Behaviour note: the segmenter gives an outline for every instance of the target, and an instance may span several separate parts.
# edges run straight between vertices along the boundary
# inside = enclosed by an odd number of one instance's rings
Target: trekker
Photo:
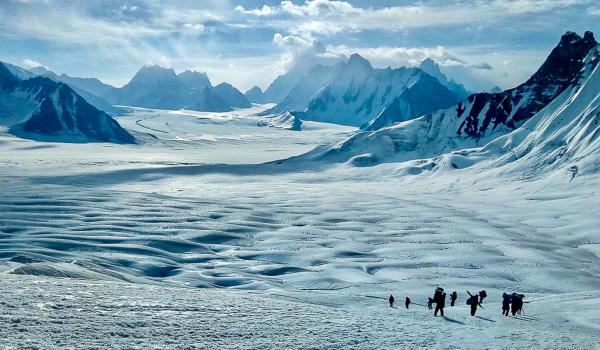
[[[411,301],[409,297],[406,297],[405,301],[405,305],[406,309],[409,309],[409,305],[411,304]]]
[[[450,296],[451,303],[451,307],[454,307],[455,305],[455,303],[457,299],[457,292],[455,291],[453,291]]]
[[[509,294],[505,293],[503,293],[502,298],[503,298],[502,305],[502,314],[505,316],[509,316],[509,312],[511,303],[511,297]]]
[[[478,306],[480,306],[479,300],[479,296],[476,294],[477,295],[472,295],[469,291],[468,293],[470,297],[467,299],[466,304],[471,306],[470,307],[471,311],[470,310],[471,316],[475,316],[477,309]]]
[[[479,298],[480,298],[479,302],[482,303],[483,303],[483,301],[487,296],[487,294],[485,290],[481,290],[479,293]]]
[[[429,310],[433,309],[432,305],[434,301],[431,297],[428,297],[428,301],[427,305],[428,309],[431,309]]]
[[[395,298],[392,296],[394,295],[390,295],[389,299],[388,299],[390,307],[393,307],[393,302],[394,304]]]
[[[512,304],[511,307],[511,312],[514,317],[516,314],[520,314],[522,313],[523,301],[524,296],[523,294],[513,293],[511,297]]]
[[[439,311],[442,317],[444,316],[444,312],[443,310],[445,306],[446,294],[443,288],[439,287],[435,290],[434,297],[433,299],[436,304],[436,307],[434,312],[434,316],[437,316],[438,312]]]

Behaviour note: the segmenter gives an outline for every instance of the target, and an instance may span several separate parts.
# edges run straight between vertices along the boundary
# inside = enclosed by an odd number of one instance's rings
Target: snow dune
[[[477,165],[405,177],[407,164],[389,162],[366,168],[337,164],[277,161],[346,138],[353,129],[309,122],[298,132],[257,126],[258,108],[223,114],[134,109],[118,121],[143,141],[140,145],[46,144],[0,134],[0,176],[8,181],[0,181],[0,271],[3,290],[19,290],[3,299],[0,336],[9,339],[9,346],[72,347],[81,344],[92,346],[152,347],[411,348],[593,348],[596,344],[600,283],[597,193],[600,177],[586,172],[571,181],[570,172],[524,182],[515,176],[505,178],[489,176],[496,170]],[[408,311],[386,308],[386,297],[393,293],[400,303],[406,295],[422,305],[437,285],[459,292],[459,307],[447,310],[448,319],[434,317],[420,304]],[[504,290],[526,293],[525,317],[501,318],[499,298]],[[466,292],[487,289],[489,296],[477,319],[469,317],[464,301]]]

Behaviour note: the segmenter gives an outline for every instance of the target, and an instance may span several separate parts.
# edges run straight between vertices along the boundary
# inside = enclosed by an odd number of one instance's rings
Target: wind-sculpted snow
[[[321,167],[319,163],[279,161],[319,145],[344,139],[352,129],[307,121],[302,132],[257,127],[259,108],[228,113],[176,112],[136,109],[118,119],[145,141],[139,145],[91,144],[48,144],[0,134],[0,177],[7,180],[0,182],[0,291],[5,296],[0,302],[0,336],[8,346],[66,347],[177,348],[209,347],[230,348],[589,348],[596,344],[599,267],[597,197],[592,189],[599,185],[599,178],[587,175],[586,182],[552,179],[524,182],[511,178],[505,181],[474,172],[474,167],[427,177],[400,176],[403,164],[384,164],[377,168]],[[447,308],[447,318],[434,318],[423,304],[437,285],[459,292],[458,307]],[[503,291],[526,293],[525,315],[501,318],[498,299]],[[467,291],[487,290],[489,296],[476,318],[469,317],[464,301]],[[409,310],[387,307],[385,298],[393,293],[400,300],[409,295],[415,304]]]
[[[586,303],[590,307],[597,307],[600,297],[598,292],[571,293],[532,298],[533,303],[526,305],[527,315],[504,319],[483,311],[481,317],[467,318],[465,307],[459,306],[447,318],[433,318],[425,308],[402,309],[382,307],[383,298],[347,297],[347,305],[339,305],[336,298],[318,297],[277,293],[252,293],[236,291],[204,290],[81,280],[3,275],[0,323],[0,337],[7,348],[37,348],[50,349],[73,348],[172,349],[375,349],[438,349],[459,348],[478,349],[485,348],[504,349],[527,348],[562,349],[592,349],[597,345],[596,330],[582,327],[580,322],[591,324],[596,320],[583,318]],[[575,324],[561,314],[558,305],[571,309],[570,316],[579,321]]]

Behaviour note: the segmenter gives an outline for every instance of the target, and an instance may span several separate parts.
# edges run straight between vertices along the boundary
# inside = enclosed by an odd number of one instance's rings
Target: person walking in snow
[[[432,305],[434,301],[431,297],[428,297],[428,301],[427,305],[428,309],[431,309],[429,310],[433,309]]]
[[[389,299],[388,299],[390,307],[394,307],[393,306],[395,299],[393,296],[394,295],[390,295]]]
[[[511,303],[511,297],[509,294],[505,293],[503,293],[502,298],[503,298],[502,305],[502,314],[505,316],[509,316],[509,312]]]
[[[405,300],[405,305],[406,309],[409,309],[409,305],[411,304],[411,301],[409,297],[407,296]]]
[[[522,313],[523,301],[524,296],[523,294],[513,293],[511,297],[511,301],[512,305],[511,306],[511,312],[514,317],[516,314],[520,314]]]
[[[467,305],[470,305],[470,310],[471,316],[475,316],[477,309],[478,306],[482,306],[481,305],[479,301],[479,297],[477,294],[473,295],[469,292],[467,290],[467,292],[469,295],[469,297],[466,302]]]
[[[443,288],[439,287],[435,290],[434,297],[433,299],[436,304],[435,310],[434,312],[434,316],[437,316],[439,310],[441,316],[443,317],[444,316],[444,312],[443,310],[445,306],[446,294]]]
[[[454,307],[455,305],[455,303],[457,299],[457,292],[455,291],[453,291],[450,296],[451,303],[451,307]]]

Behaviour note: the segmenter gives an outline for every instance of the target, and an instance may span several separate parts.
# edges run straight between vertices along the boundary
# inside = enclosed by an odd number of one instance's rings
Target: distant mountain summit
[[[310,120],[356,126],[370,130],[374,130],[396,122],[401,121],[450,106],[463,98],[461,86],[447,79],[439,70],[438,65],[431,61],[429,67],[435,77],[418,68],[379,69],[373,68],[369,61],[358,54],[352,54],[347,60],[334,66],[316,65],[300,78],[284,99],[271,109],[267,110],[262,114],[279,114],[287,111],[292,112],[304,120]],[[459,92],[453,91],[451,87],[455,88]]]
[[[188,109],[212,112],[225,112],[230,111],[234,108],[245,108],[252,105],[241,92],[229,84],[221,84],[216,87],[212,86],[206,74],[188,70],[178,74],[172,69],[156,65],[142,67],[135,75],[130,82],[121,88],[115,89],[105,96],[112,104],[161,109]]]
[[[452,79],[449,80],[441,71],[438,64],[434,60],[430,58],[426,58],[420,63],[419,68],[428,74],[435,78],[441,83],[447,87],[452,91],[462,98],[466,97],[470,94],[462,84],[458,84]]]
[[[404,120],[451,105],[459,101],[460,97],[428,74],[417,68],[377,69],[372,67],[369,62],[358,54],[352,54],[347,62],[339,63],[330,75],[322,74],[328,79],[325,85],[318,90],[316,95],[308,104],[301,117],[304,120],[312,120],[372,128],[380,127],[396,121]]]
[[[253,103],[261,104],[266,103],[266,100],[264,96],[263,92],[260,87],[256,86],[255,86],[250,89],[244,93],[244,94],[249,101]]]
[[[224,82],[214,87],[215,93],[221,97],[229,106],[237,108],[246,108],[251,107],[251,103],[244,94],[230,84]]]
[[[122,143],[135,143],[134,137],[121,127],[114,119],[104,112],[97,109],[80,96],[69,86],[46,77],[38,76],[23,80],[13,75],[5,65],[0,62],[0,125],[7,127],[12,133],[24,137],[51,141],[72,142],[88,142],[92,141]]]

